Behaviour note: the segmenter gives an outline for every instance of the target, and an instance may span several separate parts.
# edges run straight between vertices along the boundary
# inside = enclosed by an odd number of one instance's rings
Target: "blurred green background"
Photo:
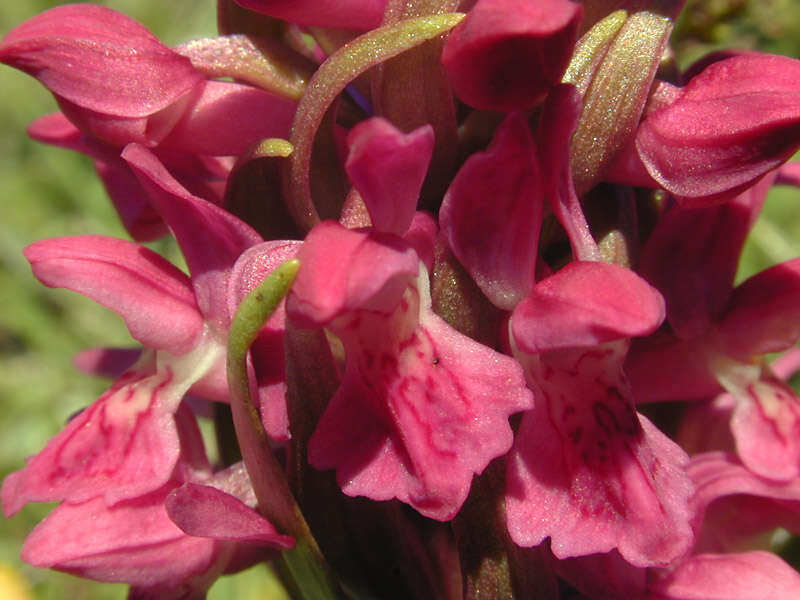
[[[0,340],[0,477],[22,467],[25,457],[37,452],[74,412],[86,406],[104,390],[108,382],[79,375],[72,367],[71,358],[81,348],[130,344],[130,339],[121,321],[114,314],[71,292],[47,289],[35,282],[20,251],[29,243],[47,237],[91,233],[126,237],[87,158],[32,142],[25,136],[25,128],[34,118],[57,109],[54,100],[33,78],[0,65]],[[703,0],[689,3],[674,35],[678,59],[682,67],[708,51],[726,47],[755,48],[796,57],[800,56],[800,2],[794,0]],[[90,599],[125,598],[126,588],[120,585],[102,585],[21,564],[18,555],[23,539],[51,506],[29,506],[10,520],[0,519],[0,600],[27,599]],[[739,279],[777,262],[800,255],[800,193],[797,189],[775,189],[745,251]],[[154,0],[111,0],[102,3],[140,20],[168,45],[215,34],[215,4],[210,0],[202,2],[162,2]],[[211,598],[279,598],[261,567],[222,580],[212,588]],[[32,0],[0,3],[0,35],[37,13],[61,2]]]

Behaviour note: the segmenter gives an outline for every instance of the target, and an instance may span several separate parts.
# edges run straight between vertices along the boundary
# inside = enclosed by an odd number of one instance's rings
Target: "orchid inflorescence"
[[[739,254],[772,185],[798,185],[800,170],[787,160],[800,148],[800,60],[743,50],[710,54],[682,74],[670,60],[669,37],[683,2],[657,0],[218,0],[219,36],[169,48],[129,17],[95,4],[62,5],[42,13],[9,32],[0,44],[0,61],[38,78],[54,95],[62,112],[38,118],[27,130],[37,140],[89,155],[132,241],[97,235],[44,239],[24,249],[35,277],[48,286],[74,290],[119,313],[140,348],[89,350],[76,359],[83,370],[117,377],[112,386],[2,484],[2,511],[10,517],[31,501],[60,503],[26,538],[23,560],[97,580],[129,583],[132,598],[202,598],[217,577],[269,560],[293,599],[787,599],[800,598],[800,576],[768,543],[771,531],[800,532],[800,398],[786,382],[800,366],[800,258],[776,265],[734,286]],[[140,243],[174,235],[189,275]],[[197,419],[212,418],[222,458],[211,461]]]

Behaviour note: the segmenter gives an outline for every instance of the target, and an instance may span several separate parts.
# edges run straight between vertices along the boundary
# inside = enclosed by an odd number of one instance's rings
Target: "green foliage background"
[[[0,477],[22,467],[24,458],[37,452],[74,412],[86,406],[104,390],[108,382],[83,376],[73,369],[70,357],[86,347],[125,345],[131,341],[123,325],[114,314],[71,292],[47,289],[35,281],[20,251],[29,243],[47,237],[92,233],[126,237],[87,158],[34,143],[25,136],[25,127],[38,116],[56,110],[55,102],[38,82],[12,69],[0,66]],[[689,3],[675,33],[678,62],[684,66],[710,50],[727,47],[753,48],[800,57],[800,2],[796,0],[701,0]],[[27,598],[111,599],[125,597],[125,586],[87,582],[66,575],[35,569],[20,562],[17,554],[26,535],[51,507],[31,505],[9,520],[0,519],[0,599]],[[751,236],[742,263],[739,279],[778,262],[800,255],[800,190],[776,188]],[[211,0],[200,2],[162,2],[155,0],[111,0],[101,3],[121,11],[143,23],[168,45],[215,34],[215,3]],[[211,598],[282,598],[263,569],[256,568],[238,576],[224,579],[212,589]],[[60,1],[0,2],[0,34]],[[13,580],[23,585],[22,596],[13,596]],[[169,254],[170,248],[162,244],[154,247]]]

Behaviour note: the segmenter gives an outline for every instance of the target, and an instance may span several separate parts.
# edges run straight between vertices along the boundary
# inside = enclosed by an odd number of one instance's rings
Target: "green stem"
[[[249,295],[242,301],[231,324],[227,357],[227,370],[233,420],[243,459],[257,498],[259,511],[283,533],[293,536],[297,542],[294,549],[284,552],[279,560],[279,569],[293,598],[297,600],[337,600],[343,597],[339,587],[316,543],[290,490],[284,470],[272,451],[257,408],[252,399],[247,368],[247,354],[263,325],[274,312],[288,291],[299,269],[299,261],[292,259],[281,264]]]

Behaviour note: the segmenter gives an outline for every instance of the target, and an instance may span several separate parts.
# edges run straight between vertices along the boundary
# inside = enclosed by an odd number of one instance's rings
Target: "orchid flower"
[[[419,228],[407,206],[414,206],[432,147],[430,132],[419,131],[404,135],[381,120],[368,121],[352,132],[348,169],[375,226],[358,232],[324,221],[309,233],[298,254],[302,266],[286,304],[289,318],[300,327],[326,327],[342,341],[346,358],[341,386],[318,425],[309,445],[309,461],[318,468],[335,468],[344,493],[382,500],[397,498],[415,507],[422,514],[440,520],[452,519],[466,498],[472,477],[511,447],[512,431],[506,420],[510,414],[531,407],[519,367],[510,359],[456,332],[432,311],[426,266],[419,258],[431,253],[413,248]],[[395,168],[409,179],[391,188],[377,184],[384,174],[371,167],[376,156],[386,156],[380,165],[391,173]],[[371,160],[358,158],[364,147],[370,147]],[[418,149],[425,136],[427,152]]]
[[[247,267],[238,267],[239,278],[230,279],[238,257],[262,241],[253,230],[221,209],[188,193],[168,174],[155,156],[143,147],[131,144],[122,154],[150,192],[154,205],[176,234],[192,274],[191,278],[150,250],[134,243],[100,236],[84,236],[48,240],[28,247],[26,254],[37,277],[49,286],[73,289],[120,313],[133,337],[148,349],[97,401],[76,416],[24,469],[8,476],[2,486],[3,510],[9,516],[31,501],[61,501],[61,505],[34,531],[23,553],[31,563],[80,573],[99,580],[127,581],[135,588],[189,585],[205,589],[239,551],[231,544],[221,546],[211,538],[238,540],[237,534],[199,533],[191,528],[186,536],[168,519],[164,502],[179,485],[215,485],[191,412],[181,401],[189,389],[212,400],[227,401],[227,385],[224,380],[225,345],[231,317],[229,302],[235,300]],[[262,381],[263,396],[275,405],[264,410],[266,425],[278,440],[287,436],[283,385]],[[241,514],[252,514],[253,538],[243,542],[267,542],[272,548],[286,548],[290,541],[249,508],[240,508],[239,501],[221,499]],[[73,547],[60,544],[59,538],[90,515],[95,522],[107,522],[92,540]],[[157,574],[149,566],[185,546],[187,560]],[[278,263],[296,250],[291,244],[271,245],[269,256]],[[130,545],[131,533],[142,519],[149,527],[136,533],[137,543]],[[237,495],[253,494],[240,484]]]
[[[187,187],[200,191],[204,181],[224,182],[231,165],[212,161],[211,157],[239,156],[253,143],[267,137],[285,137],[295,108],[294,101],[239,83],[208,80],[186,57],[164,45],[142,25],[122,14],[104,7],[88,4],[59,6],[44,12],[11,31],[0,44],[0,61],[18,68],[36,77],[55,95],[63,113],[37,120],[30,130],[33,138],[91,155],[127,229],[138,239],[151,239],[166,232],[152,222],[158,217],[142,199],[145,195],[126,163],[119,158],[119,151],[129,142],[157,148],[161,158]],[[221,189],[208,196],[222,203]],[[231,114],[249,114],[252,119],[229,118]]]
[[[640,267],[646,277],[662,290],[667,300],[667,315],[674,332],[637,343],[627,366],[637,399],[641,401],[705,399],[725,388],[737,401],[730,422],[739,455],[748,467],[761,476],[786,481],[798,476],[799,461],[797,432],[800,403],[795,392],[772,373],[757,357],[790,348],[799,337],[794,324],[794,294],[797,287],[797,260],[792,260],[764,271],[733,288],[734,270],[741,247],[772,179],[768,179],[724,205],[692,210],[671,207],[644,251]],[[702,240],[714,251],[701,253],[703,260],[697,260],[698,252],[688,244],[681,244],[681,253],[673,252],[678,238],[685,239],[688,232],[690,239]],[[660,373],[656,376],[643,374],[658,361]],[[669,269],[663,268],[665,252],[670,254]]]

